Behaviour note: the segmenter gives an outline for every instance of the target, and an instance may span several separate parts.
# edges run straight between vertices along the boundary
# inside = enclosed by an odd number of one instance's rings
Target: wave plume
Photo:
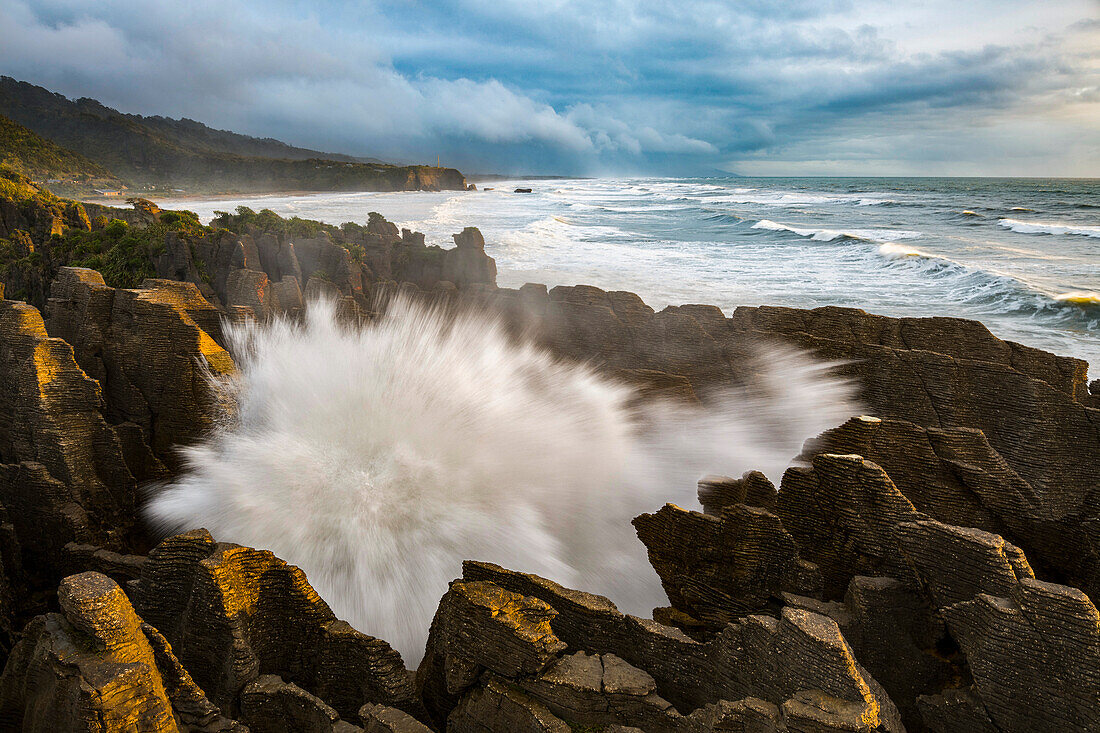
[[[631,388],[604,378],[586,366],[560,362],[541,349],[510,337],[494,318],[474,312],[450,313],[400,300],[369,325],[353,328],[336,323],[332,303],[313,303],[300,326],[285,321],[228,328],[240,375],[214,385],[235,407],[234,418],[199,445],[184,449],[187,470],[171,484],[154,488],[145,515],[164,533],[205,525],[217,539],[268,549],[300,567],[337,614],[363,631],[390,641],[410,664],[418,661],[437,602],[465,558],[488,560],[609,595],[628,611],[645,614],[666,601],[629,520],[670,501],[693,506],[696,480],[706,473],[738,473],[758,467],[776,479],[805,440],[857,413],[849,385],[833,376],[829,367],[787,350],[766,351],[756,381],[737,391],[713,396],[703,407],[639,400]]]

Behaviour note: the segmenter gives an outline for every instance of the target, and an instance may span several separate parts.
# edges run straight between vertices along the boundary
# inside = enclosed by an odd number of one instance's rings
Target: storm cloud
[[[181,3],[108,0],[92,4],[70,0],[5,0],[0,5],[0,72],[75,97],[87,95],[126,112],[192,118],[219,127],[321,149],[412,162],[442,161],[470,172],[840,174],[1100,175],[1100,15],[1096,1],[932,3],[850,2],[714,2],[710,0],[506,3],[485,1],[309,3],[226,0]]]

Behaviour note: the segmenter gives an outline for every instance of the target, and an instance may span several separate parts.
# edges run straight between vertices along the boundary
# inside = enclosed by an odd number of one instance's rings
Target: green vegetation
[[[210,225],[202,225],[195,213],[188,211],[161,211],[152,201],[130,197],[131,210],[61,199],[18,172],[0,164],[0,277],[9,298],[25,300],[39,308],[44,308],[51,283],[62,266],[86,267],[100,272],[109,286],[134,289],[145,279],[156,277],[158,258],[166,253],[170,237],[178,237],[190,250],[194,281],[212,285],[212,274],[203,258],[216,251],[217,232],[276,236],[282,240],[324,237],[349,252],[354,262],[370,267],[373,243],[384,244],[379,235],[394,236],[396,228],[376,213],[371,213],[368,225],[345,223],[339,227],[297,217],[283,218],[267,208],[258,212],[241,205],[234,213],[218,212]],[[395,270],[385,275],[439,270],[444,252],[440,247],[401,244],[383,247]],[[334,274],[319,269],[308,274],[331,282]]]
[[[123,183],[102,166],[39,135],[5,117],[0,116],[0,166],[40,182],[55,181],[47,185],[59,190],[90,193],[94,187],[117,188]]]
[[[463,189],[466,181],[458,170],[428,166],[395,166],[372,159],[360,159],[293,147],[272,139],[260,139],[210,128],[192,120],[126,115],[90,99],[70,100],[37,86],[0,76],[0,112],[33,132],[110,170],[136,187],[169,193],[174,187],[194,192],[257,192],[279,190],[372,190]]]
[[[68,265],[99,270],[107,284],[114,287],[129,288],[137,287],[143,279],[156,277],[154,259],[165,252],[165,237],[169,231],[190,236],[200,236],[207,231],[194,212],[163,212],[158,222],[144,227],[132,227],[121,219],[113,219],[102,229],[95,231],[72,230],[52,241],[49,248],[52,256]]]
[[[201,236],[211,230],[201,224],[194,212],[178,211],[151,214],[150,203],[139,198],[130,201],[136,210],[145,210],[150,223],[134,227],[120,217],[134,214],[125,210],[97,208],[104,212],[91,221],[83,204],[60,198],[29,180],[26,175],[0,163],[0,198],[5,214],[0,220],[0,277],[6,284],[6,297],[26,300],[39,307],[44,305],[49,285],[59,268],[66,265],[92,268],[100,271],[109,286],[136,287],[144,278],[155,277],[154,259],[165,251],[165,236],[170,232],[186,236]]]
[[[269,209],[263,209],[258,213],[245,206],[238,206],[233,214],[222,211],[216,211],[210,226],[240,234],[248,233],[252,229],[270,234],[306,238],[318,237],[323,231],[333,235],[339,235],[342,229],[321,222],[293,217],[285,219]]]

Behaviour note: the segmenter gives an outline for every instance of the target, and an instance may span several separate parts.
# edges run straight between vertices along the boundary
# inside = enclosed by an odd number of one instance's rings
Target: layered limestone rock
[[[1040,577],[1078,587],[1096,601],[1100,590],[1100,483],[1074,501],[1076,508],[1068,513],[1051,501],[1048,493],[1027,483],[993,448],[980,431],[964,428],[923,428],[904,420],[858,417],[808,443],[802,457],[806,461],[818,452],[857,453],[881,466],[917,509],[945,523],[981,529],[1000,534],[1024,550]]]
[[[762,508],[774,512],[777,499],[777,490],[770,480],[760,471],[748,471],[739,479],[723,476],[706,476],[698,482],[698,498],[705,514],[720,516],[725,508],[740,504]],[[826,450],[821,452],[840,452]]]
[[[974,682],[967,690],[956,689],[917,700],[932,730],[964,730],[1029,731],[1040,730],[1087,731],[1100,729],[1100,613],[1086,595],[1077,589],[1035,580],[1021,552],[1000,537],[977,530],[951,527],[931,520],[905,524],[902,528],[902,548],[965,656]],[[942,562],[944,556],[954,559],[950,566]]]
[[[364,635],[336,617],[307,581],[302,572],[265,551],[215,542],[204,529],[166,539],[150,553],[139,580],[132,584],[131,593],[136,608],[147,621],[162,631],[181,661],[216,704],[227,714],[235,714],[241,692],[262,674],[272,674],[298,686],[332,706],[345,721],[353,720],[365,702],[381,703],[416,713],[421,711],[400,655],[383,641]]]
[[[454,582],[441,601],[430,630],[425,655],[417,671],[417,688],[430,715],[437,725],[443,724],[463,693],[476,682],[485,669],[508,679],[536,674],[547,667],[567,646],[551,632],[550,620],[557,612],[543,601],[511,592],[490,582]]]
[[[222,344],[221,315],[190,283],[147,279],[137,291],[109,288],[96,271],[62,267],[50,291],[48,331],[72,345],[76,361],[99,382],[106,400],[105,414],[111,422],[125,427],[119,432],[126,437],[128,465],[140,478],[152,478],[162,474],[165,466],[173,469],[180,462],[173,448],[196,441],[210,431],[223,410],[207,382],[208,374],[221,378],[235,373],[232,359]]]
[[[11,556],[3,558],[10,572],[19,563],[46,586],[55,586],[63,566],[64,547],[67,542],[81,542],[122,549],[134,522],[134,480],[123,459],[123,447],[116,433],[102,417],[103,399],[99,384],[82,370],[74,358],[73,348],[62,339],[49,337],[39,311],[21,302],[0,301],[0,444],[0,503],[5,509],[23,558],[17,564]]]
[[[469,227],[454,235],[455,247],[425,246],[424,235],[404,230],[399,234],[395,225],[372,212],[367,228],[350,223],[334,234],[323,229],[308,237],[247,227],[243,234],[220,230],[201,237],[183,237],[171,232],[165,238],[165,252],[155,260],[158,277],[193,283],[203,296],[227,310],[242,309],[259,319],[285,314],[295,316],[302,305],[302,292],[310,299],[308,283],[315,279],[330,284],[335,298],[351,298],[364,312],[371,309],[375,285],[389,281],[408,282],[427,290],[444,283],[460,287],[495,287],[496,262],[484,252],[485,242],[477,228]]]
[[[749,615],[754,607],[767,613],[808,613],[832,620],[857,659],[888,692],[910,730],[1090,730],[1100,694],[1096,655],[1100,649],[1100,618],[1088,596],[1075,588],[1037,581],[1023,550],[999,536],[979,529],[945,524],[917,511],[881,467],[857,455],[806,452],[812,465],[787,470],[774,514],[741,503],[725,507],[718,518],[667,506],[656,514],[640,516],[634,521],[676,609],[718,630],[718,623],[730,621],[708,645],[729,636],[734,628],[750,628],[765,617]],[[761,564],[761,559],[785,560],[785,568],[800,560],[813,562],[824,581],[818,596],[785,590],[774,565]],[[814,446],[851,446],[876,428],[879,422],[862,418],[824,436]],[[948,485],[930,486],[938,471],[930,469],[913,489],[933,507]],[[978,464],[960,464],[959,474],[995,493],[998,474],[984,475]],[[902,441],[879,444],[891,460],[922,456]],[[760,536],[790,538],[778,551],[760,552]],[[985,445],[965,430],[959,445]],[[1006,497],[1016,490],[1008,482],[999,491]],[[914,478],[919,474],[912,463],[905,463]],[[751,693],[775,703],[774,695]],[[910,435],[914,425],[898,426]]]
[[[552,713],[546,707],[529,696],[513,683],[490,676],[485,684],[468,692],[459,702],[447,719],[446,730],[456,733],[486,733],[492,731],[515,731],[525,733],[569,733],[575,729]]]
[[[551,712],[566,715],[570,705],[595,716],[600,709],[606,723],[613,715],[620,724],[655,730],[699,727],[701,720],[714,718],[714,709],[702,710],[706,705],[756,698],[774,705],[780,722],[793,730],[835,727],[844,730],[902,730],[898,713],[886,693],[857,662],[833,619],[804,609],[784,609],[779,618],[756,615],[728,624],[708,642],[695,641],[676,629],[621,613],[607,598],[571,590],[537,576],[514,572],[486,563],[465,562],[463,583],[479,582],[511,591],[517,597],[541,601],[556,612],[548,618],[551,632],[575,655],[578,651],[594,657],[575,657],[540,682],[539,674],[518,683],[525,694]],[[607,666],[611,657],[612,679],[620,672],[631,695],[616,702],[609,692]],[[661,697],[676,707],[667,709]],[[602,694],[595,695],[598,680]]]
[[[783,730],[1084,731],[1100,728],[1100,626],[1095,605],[1100,575],[1100,419],[1080,362],[998,340],[979,324],[955,319],[890,319],[848,309],[739,308],[730,319],[713,306],[686,305],[655,312],[633,294],[583,286],[495,288],[495,265],[473,228],[456,235],[454,250],[425,246],[424,238],[373,215],[366,227],[350,225],[339,236],[217,232],[197,241],[170,237],[155,279],[134,290],[109,289],[93,271],[63,267],[53,285],[46,323],[29,305],[0,302],[0,648],[6,652],[26,618],[54,602],[49,590],[61,575],[94,569],[66,580],[57,596],[61,612],[38,617],[26,627],[0,679],[0,727],[31,730],[98,729],[203,730],[408,731],[445,730]],[[790,342],[843,364],[870,412],[810,442],[777,491],[762,474],[706,478],[698,487],[704,514],[666,505],[634,521],[673,605],[647,620],[623,614],[609,600],[484,563],[469,562],[441,602],[415,685],[393,649],[337,620],[298,570],[268,553],[215,542],[202,530],[171,538],[148,554],[134,525],[134,483],[170,472],[174,446],[200,438],[216,415],[202,372],[232,373],[220,321],[299,314],[310,297],[331,297],[344,321],[360,322],[397,293],[452,305],[494,309],[515,333],[530,333],[560,356],[582,360],[638,386],[640,396],[705,402],[715,390],[752,388],[768,365],[756,358],[761,343]],[[127,585],[135,606],[107,576]]]
[[[361,728],[341,720],[337,711],[320,700],[292,683],[287,683],[275,675],[261,675],[246,686],[240,696],[242,718],[253,731],[276,733],[361,733]]]
[[[859,383],[862,398],[874,417],[903,419],[926,428],[977,428],[1016,473],[1043,496],[1056,517],[1078,514],[1096,499],[1096,476],[1100,474],[1100,420],[1086,389],[1085,363],[994,338],[979,322],[943,318],[897,319],[874,316],[855,309],[823,308],[807,311],[785,308],[738,308],[729,321],[731,333],[775,335],[828,359],[845,362],[841,369]]]
[[[368,703],[359,710],[359,718],[363,726],[364,733],[430,733],[431,729],[408,714],[398,709],[381,705]]]
[[[724,510],[720,518],[667,505],[658,512],[637,517],[634,524],[673,607],[718,630],[734,619],[766,608],[771,600],[785,590],[801,593],[820,591],[820,580],[816,569],[801,561],[795,539],[784,529],[780,518],[763,509],[737,504]]]
[[[61,612],[38,617],[29,624],[0,679],[0,728],[45,733],[55,731],[97,731],[108,732],[201,730],[246,733],[247,729],[220,715],[175,659],[171,649],[156,630],[141,621],[120,586],[101,574],[90,572],[65,578],[57,592]]]
[[[791,467],[784,475],[779,493],[776,512],[786,530],[792,534],[800,549],[800,556],[816,565],[822,576],[824,598],[835,599],[844,594],[852,578],[857,575],[883,575],[906,578],[909,570],[897,553],[896,529],[899,523],[922,517],[881,468],[857,455],[819,454],[813,458],[812,467]]]
[[[521,687],[534,699],[560,718],[578,724],[591,726],[628,725],[646,730],[667,730],[688,729],[688,723],[669,703],[655,693],[656,686],[652,677],[611,654],[601,655],[588,655],[582,651],[562,657],[542,673],[521,683]]]

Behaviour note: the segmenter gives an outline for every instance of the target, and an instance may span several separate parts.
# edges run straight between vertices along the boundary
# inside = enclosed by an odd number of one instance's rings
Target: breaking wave
[[[1028,222],[1004,217],[997,222],[1002,226],[1018,233],[1033,234],[1066,235],[1077,235],[1100,238],[1100,226],[1053,222]]]
[[[918,238],[922,232],[905,230],[881,229],[854,229],[838,230],[823,228],[809,228],[797,227],[779,223],[766,219],[762,219],[754,224],[751,228],[773,231],[785,231],[820,241],[831,241],[842,238],[879,242],[890,242],[898,240]]]
[[[286,322],[226,327],[240,374],[214,386],[236,407],[233,419],[201,444],[183,449],[187,470],[171,484],[154,488],[145,514],[153,526],[166,533],[204,526],[218,539],[268,549],[300,567],[341,618],[393,644],[411,665],[418,662],[434,610],[464,558],[483,559],[549,577],[565,584],[607,594],[629,611],[644,614],[667,602],[629,521],[670,501],[689,506],[695,502],[695,483],[705,472],[734,474],[758,467],[776,479],[806,439],[856,414],[849,385],[832,376],[830,368],[789,351],[763,352],[756,380],[738,391],[713,396],[702,406],[639,400],[631,389],[510,336],[492,317],[473,312],[450,313],[398,300],[378,319],[358,328],[337,324],[331,303],[311,304],[303,324]]]

